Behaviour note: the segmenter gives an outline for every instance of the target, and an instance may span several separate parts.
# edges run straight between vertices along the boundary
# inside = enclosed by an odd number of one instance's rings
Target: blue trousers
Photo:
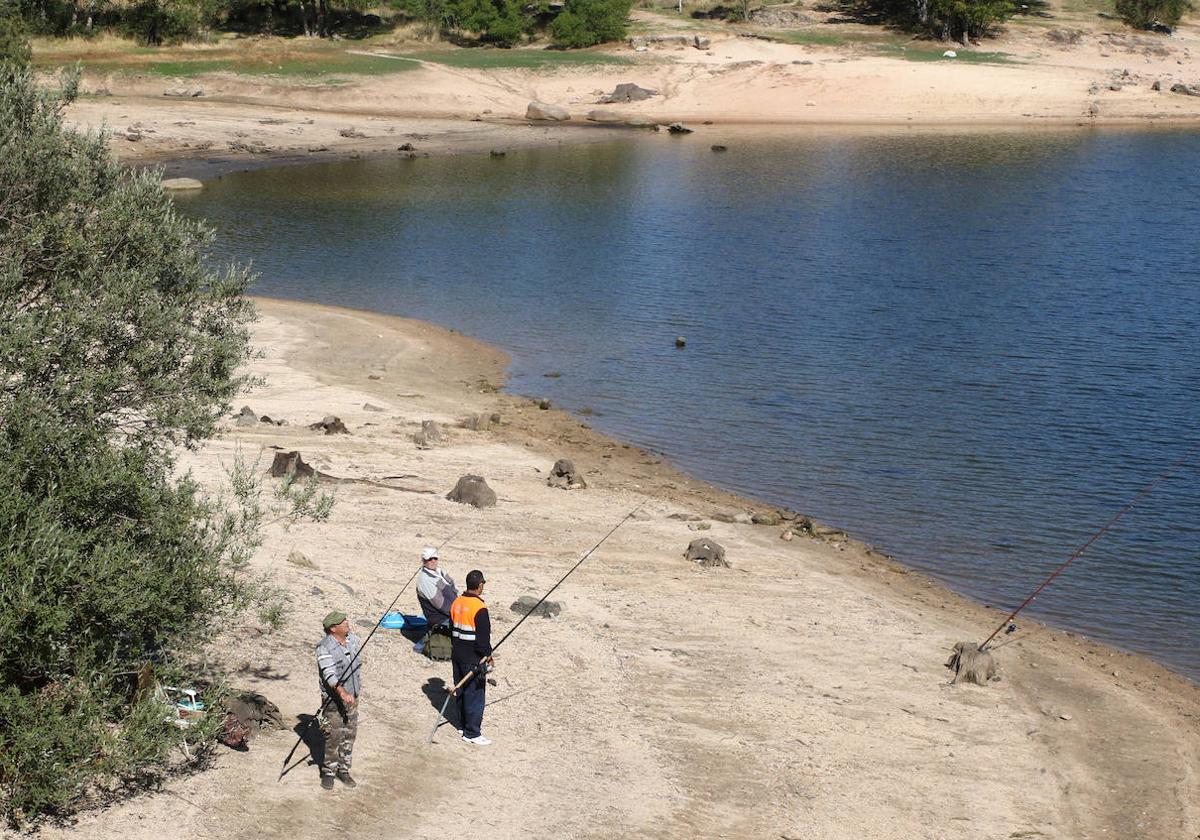
[[[481,725],[485,703],[486,677],[483,673],[471,678],[457,693],[457,704],[464,737],[471,738],[478,737],[481,733]],[[453,669],[453,680],[456,685],[477,664],[478,660],[463,661],[455,657],[452,661]]]

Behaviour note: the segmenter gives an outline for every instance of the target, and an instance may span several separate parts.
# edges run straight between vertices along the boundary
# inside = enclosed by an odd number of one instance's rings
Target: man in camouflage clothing
[[[323,708],[327,726],[324,761],[321,767],[321,785],[326,790],[333,788],[335,778],[349,788],[357,787],[350,773],[354,740],[357,734],[358,716],[358,701],[362,688],[361,671],[363,661],[359,653],[362,643],[352,631],[345,612],[333,611],[326,616],[323,623],[326,635],[316,647],[316,655],[323,697],[326,701]]]

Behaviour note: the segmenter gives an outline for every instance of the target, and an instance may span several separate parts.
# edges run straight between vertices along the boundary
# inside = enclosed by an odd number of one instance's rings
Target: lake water
[[[511,389],[593,414],[592,426],[658,452],[697,477],[838,525],[957,589],[998,607],[1013,607],[1146,484],[1200,441],[1200,132],[822,133],[797,129],[753,135],[725,132],[678,138],[657,135],[591,146],[516,152],[500,157],[351,162],[229,175],[179,204],[218,228],[217,256],[251,261],[261,274],[255,293],[375,310],[434,321],[495,343],[512,353]],[[1036,617],[1155,657],[1200,679],[1200,473],[1192,463],[1156,489],[1033,604]]]

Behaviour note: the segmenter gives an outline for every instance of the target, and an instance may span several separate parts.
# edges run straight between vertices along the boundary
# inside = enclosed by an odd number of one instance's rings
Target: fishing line
[[[479,664],[465,675],[460,681],[451,688],[441,709],[428,739],[431,743],[444,718],[450,700],[464,684],[477,674],[479,670],[495,652],[553,592],[593,554],[599,547],[647,503],[643,502],[631,510],[596,543],[584,553],[581,557],[518,621],[492,648],[492,653],[481,659]]]
[[[1085,542],[1016,608],[1009,614],[977,649],[982,652],[986,650],[988,644],[1003,630],[1009,626],[1009,633],[1016,631],[1016,626],[1009,623],[1094,543],[1131,510],[1146,496],[1167,478],[1200,453],[1200,448],[1192,450],[1176,461],[1155,479],[1140,490],[1133,499]]]
[[[347,666],[347,673],[342,676],[332,690],[334,691],[341,686],[361,668],[362,663],[358,661],[366,647],[380,626],[384,617],[388,615],[423,567],[423,562],[410,577],[378,620]],[[325,698],[316,713],[302,725],[297,741],[284,759],[278,782],[293,768],[288,767],[288,763],[303,740],[309,726],[320,717],[332,700],[332,692],[327,692]],[[437,548],[438,552],[464,530],[465,525],[448,536]]]

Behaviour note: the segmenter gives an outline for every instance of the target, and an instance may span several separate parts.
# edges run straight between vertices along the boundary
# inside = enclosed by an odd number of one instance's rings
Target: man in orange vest
[[[454,600],[450,609],[451,618],[453,679],[455,685],[470,673],[472,677],[457,691],[458,705],[463,741],[479,746],[487,746],[492,742],[481,734],[481,723],[485,704],[486,674],[491,663],[490,618],[486,605],[481,596],[486,581],[481,570],[472,570],[465,576],[466,591]]]

